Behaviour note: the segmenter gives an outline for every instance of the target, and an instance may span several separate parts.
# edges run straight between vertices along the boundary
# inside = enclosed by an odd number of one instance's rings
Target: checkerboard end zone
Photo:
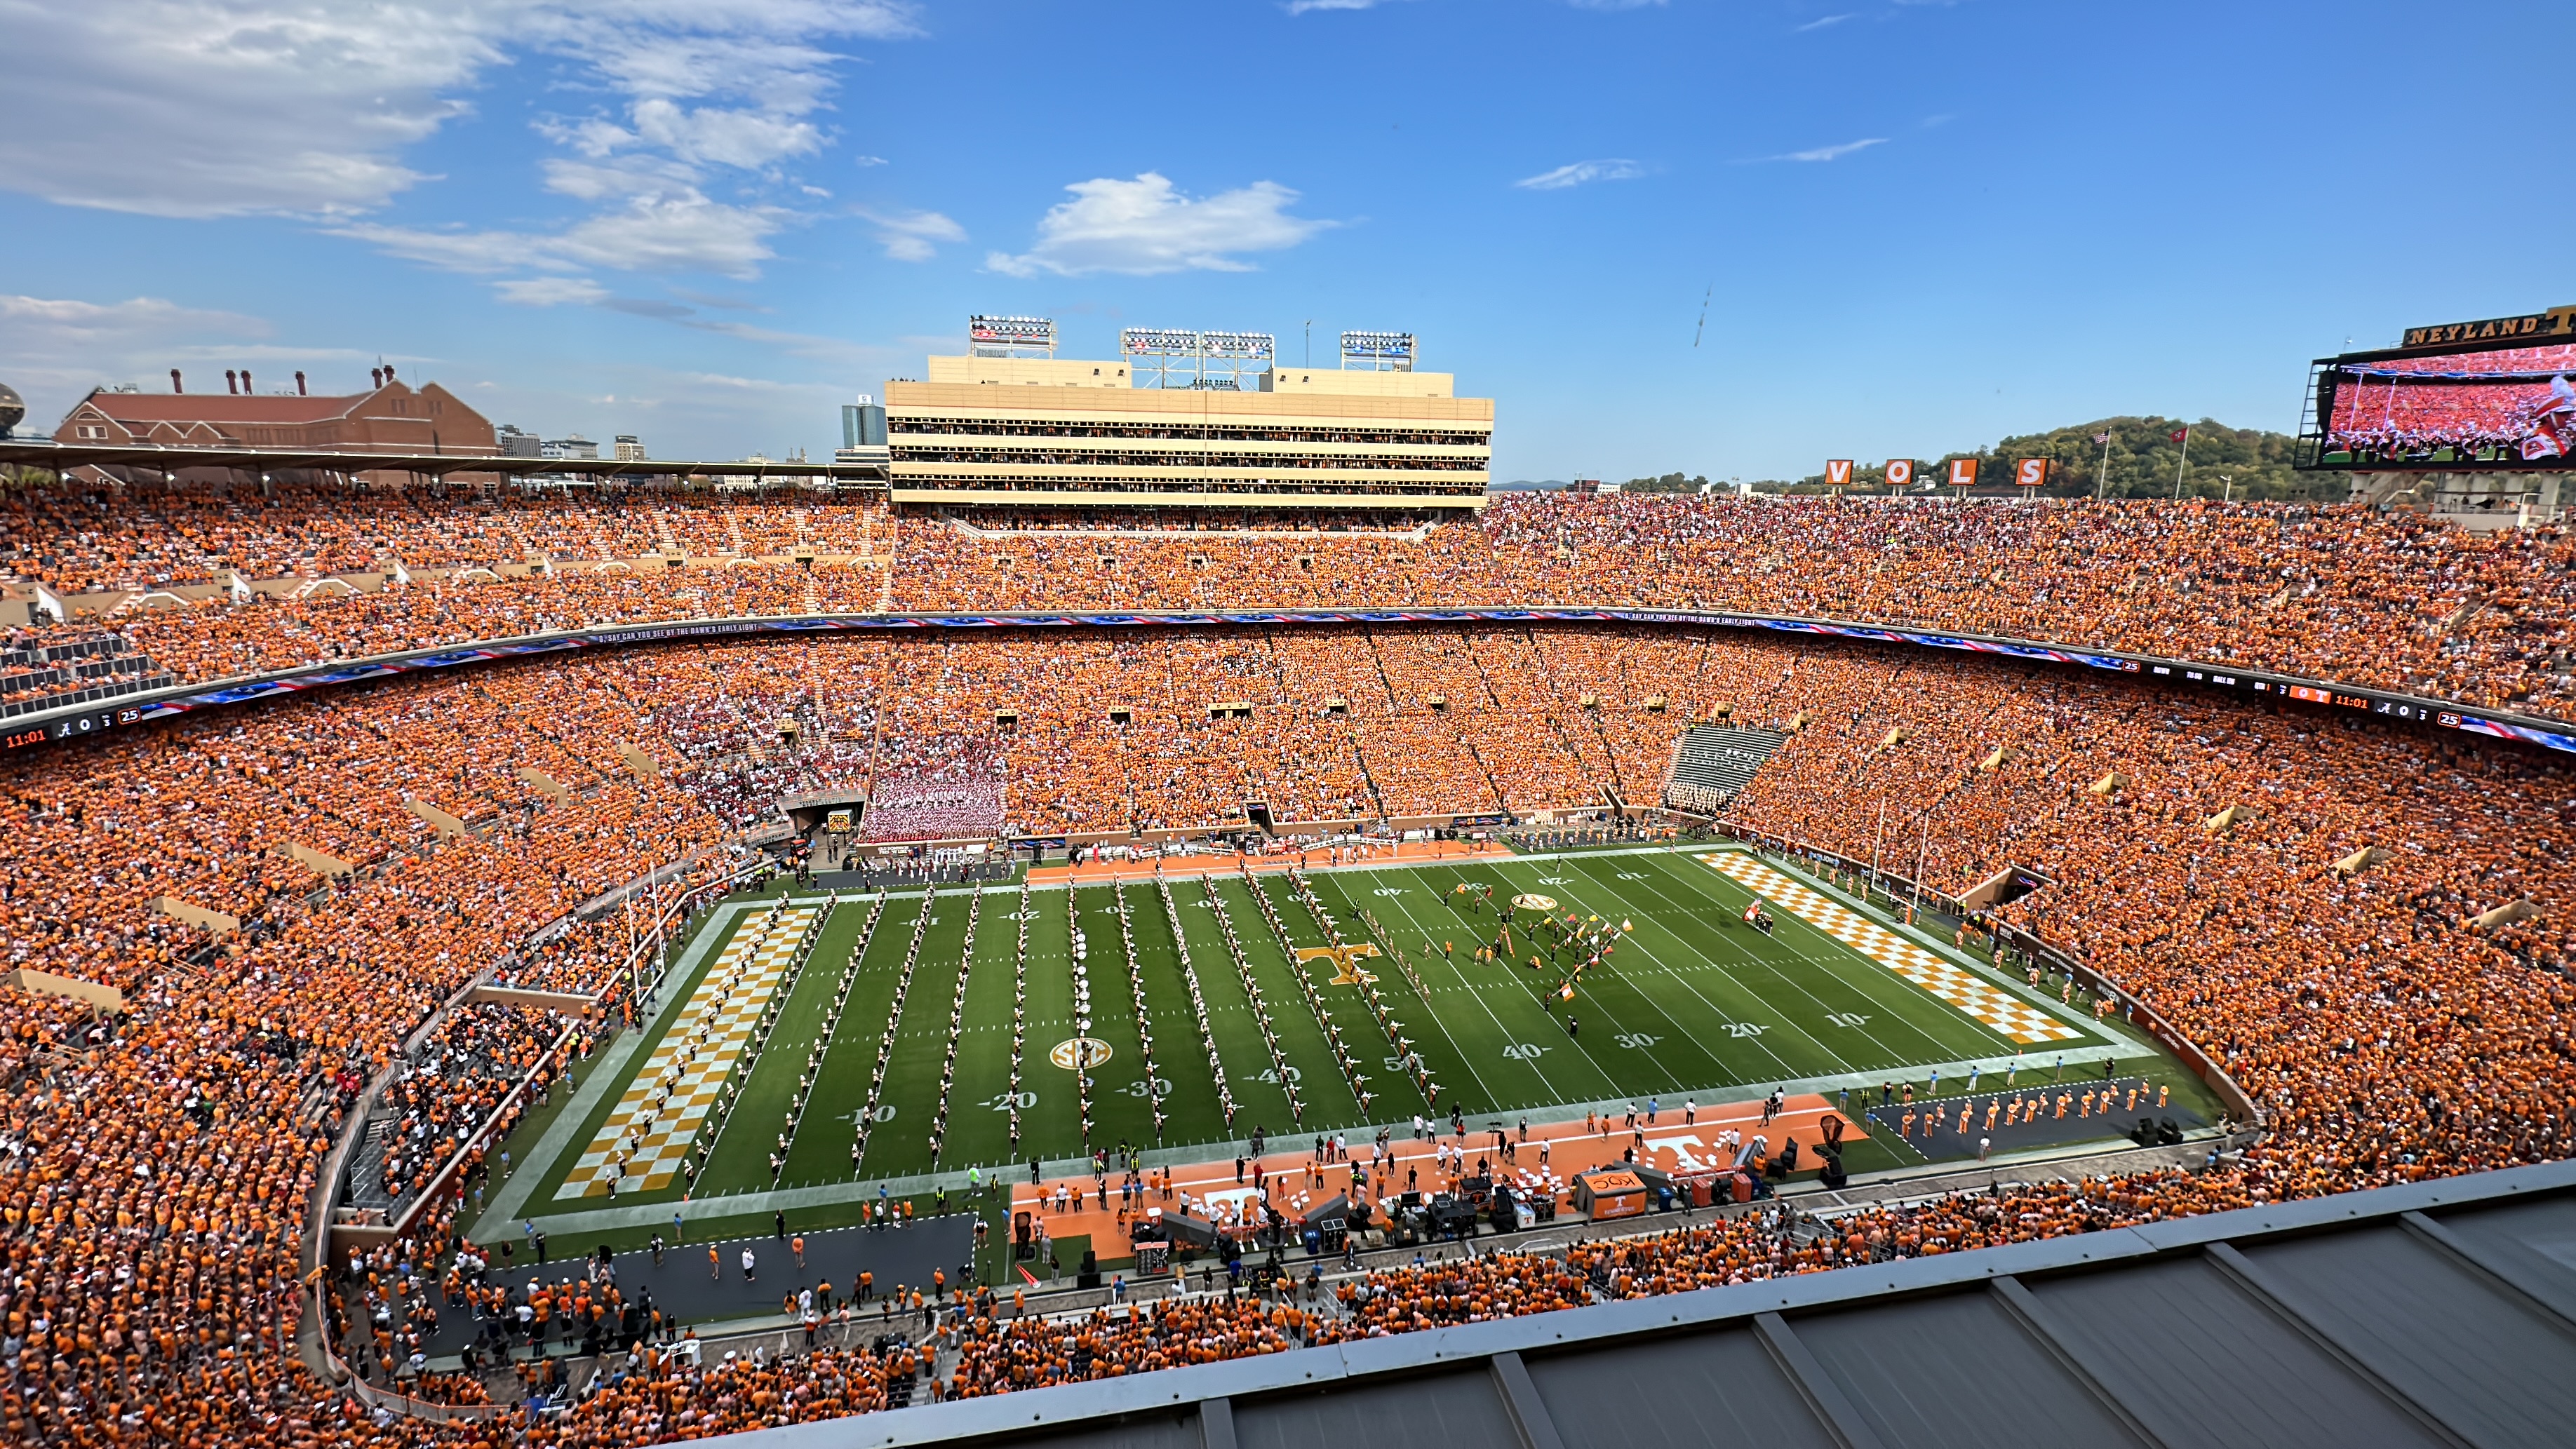
[[[2017,997],[1743,852],[1724,851],[1699,854],[1697,859],[2009,1039],[2027,1046],[2082,1039],[2082,1034]]]

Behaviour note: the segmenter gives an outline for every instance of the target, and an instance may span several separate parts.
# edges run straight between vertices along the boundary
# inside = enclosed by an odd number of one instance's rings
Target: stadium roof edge
[[[1385,1442],[1452,1442],[1420,1431],[1438,1396],[1417,1399],[1389,1386],[1441,1374],[1485,1375],[1513,1421],[1535,1414],[1520,1443],[1580,1449],[1657,1442],[1629,1437],[1635,1424],[1569,1422],[1528,1385],[1528,1370],[1664,1340],[1689,1343],[1734,1330],[1793,1340],[1798,1323],[1859,1315],[1855,1336],[1962,1363],[1996,1363],[1993,1343],[1924,1344],[1898,1306],[2051,1280],[2091,1278],[2085,1311],[2123,1326],[2186,1330],[2190,1320],[2154,1312],[2149,1265],[2192,1260],[2247,1281],[2231,1331],[2320,1340],[2333,1360],[2386,1395],[2353,1406],[2396,1429],[2431,1424],[2453,1442],[2485,1440],[2453,1423],[2446,1403],[2387,1381],[2386,1343],[2353,1339],[2338,1313],[2338,1286],[2385,1279],[2388,1265],[2378,1245],[2394,1230],[2425,1246],[2461,1297],[2503,1298],[2560,1334],[2536,1344],[2525,1322],[2498,1315],[2425,1313],[2426,1332],[2483,1331],[2456,1350],[2494,1364],[2501,1380],[2576,1362],[2576,1271],[2519,1241],[2534,1233],[2450,1232],[2446,1224],[2526,1203],[2546,1203],[2551,1243],[2576,1229],[2576,1162],[2563,1161],[1994,1247],[1623,1301],[1103,1380],[735,1434],[716,1441],[740,1449],[814,1449],[833,1444],[877,1448],[1009,1440],[1084,1440],[1146,1415],[1221,1416],[1364,1394]],[[1903,1419],[1911,1405],[1867,1402],[1868,1387],[1841,1380],[1807,1402],[1834,1437],[1867,1443],[1875,1435],[1842,1435],[1842,1414]],[[1907,1444],[2014,1442],[2026,1408],[1988,1383],[1971,1383],[1990,1416],[1980,1435],[1912,1435]],[[2082,1346],[2057,1343],[2052,1352],[2075,1360],[2069,1380],[2132,1423],[2168,1417],[2087,1373]],[[2312,1251],[2293,1289],[2244,1255],[2300,1240],[2323,1244],[2326,1274]],[[2214,1399],[2280,1392],[2281,1384],[2250,1373],[2234,1383],[2193,1379],[2176,1387]],[[2425,1289],[2420,1271],[2404,1286]]]
[[[674,641],[902,629],[1094,627],[1254,627],[1448,623],[1635,623],[1755,629],[1953,650],[2036,663],[2072,664],[2154,680],[2354,709],[2371,715],[2576,753],[2576,723],[2507,713],[2274,673],[2025,640],[1774,615],[1657,609],[1539,605],[1518,607],[1093,612],[855,613],[686,619],[613,625],[397,652],[199,684],[180,685],[0,718],[0,754],[215,707],[499,659]]]
[[[0,440],[0,465],[42,468],[56,472],[79,467],[109,467],[159,471],[208,469],[361,473],[405,472],[437,477],[460,473],[502,474],[510,476],[577,475],[593,479],[625,477],[736,477],[815,478],[885,486],[889,470],[885,464],[762,460],[645,460],[549,458],[479,454],[237,448],[86,445],[22,439]]]

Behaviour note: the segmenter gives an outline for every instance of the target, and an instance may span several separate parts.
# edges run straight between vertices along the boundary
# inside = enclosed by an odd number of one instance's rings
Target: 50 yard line
[[[1680,1040],[1687,1042],[1700,1052],[1721,1076],[1730,1070],[1724,1061],[1699,1043],[1694,1035],[1633,985],[1613,974],[1613,979],[1619,979],[1651,1009],[1664,1019]],[[1615,1095],[1625,1095],[1619,1074],[1606,1067],[1577,1036],[1568,1039],[1602,1074]],[[1641,1035],[1630,1030],[1625,1022],[1613,1012],[1606,1000],[1596,996],[1587,998],[1608,1021],[1616,1034]],[[1676,1074],[1673,1085],[1657,1091],[1685,1091],[1690,1089]],[[1669,1063],[1655,1059],[1650,1050],[1647,1060],[1655,1066],[1669,1072],[1674,1071]],[[1543,997],[1533,998],[1543,1011],[1548,1011],[1551,1024],[1556,1024],[1552,1009],[1547,1006]],[[1408,918],[1419,927],[1422,919],[1410,911],[1409,906],[1401,906]],[[1464,977],[1465,969],[1450,961],[1450,970]],[[1500,966],[1507,971],[1516,970],[1516,963],[1502,962]]]
[[[1448,969],[1467,988],[1467,992],[1503,1036],[1507,1045],[1518,1045],[1517,1033],[1503,1024],[1490,1005],[1484,1001],[1482,990],[1451,962]],[[1571,1096],[1544,1070],[1543,1056],[1533,1059],[1526,1059],[1526,1063],[1557,1102],[1580,1100]],[[1572,1038],[1573,1043],[1614,1095],[1619,1093],[1619,1080],[1598,1062],[1581,1044],[1579,1038]],[[1414,915],[1399,895],[1395,899],[1397,906],[1418,930],[1422,924],[1420,918]],[[1336,882],[1336,889],[1348,903],[1348,891]],[[1499,1099],[1493,1099],[1498,1103],[1496,1110],[1500,1110]],[[1546,1014],[1542,1006],[1541,1015]],[[1553,1024],[1551,1015],[1548,1019]]]

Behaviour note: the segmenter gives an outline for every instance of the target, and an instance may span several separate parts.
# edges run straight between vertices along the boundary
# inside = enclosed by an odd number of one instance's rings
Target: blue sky
[[[2554,141],[2566,117],[2526,59],[2568,53],[2576,9],[2561,5],[1918,3],[1854,0],[1209,0],[1108,5],[982,0],[303,1],[0,0],[12,74],[0,97],[0,369],[46,430],[93,383],[217,386],[226,367],[349,391],[379,355],[535,432],[639,433],[658,457],[830,449],[840,403],[961,344],[970,311],[1052,314],[1072,355],[1107,355],[1122,324],[1272,331],[1291,361],[1346,327],[1416,331],[1424,362],[1498,402],[1497,477],[1797,476],[1829,456],[1920,456],[2104,414],[2153,412],[2288,429],[2312,355],[2392,340],[2404,325],[2513,313],[2576,300]]]

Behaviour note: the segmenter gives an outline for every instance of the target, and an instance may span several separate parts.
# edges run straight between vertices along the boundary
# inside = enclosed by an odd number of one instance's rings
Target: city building
[[[616,461],[645,461],[649,456],[637,435],[618,434],[613,439],[613,456]]]
[[[265,448],[317,451],[488,456],[500,451],[492,423],[435,382],[415,388],[394,378],[390,367],[376,370],[369,391],[343,395],[310,395],[299,372],[295,392],[252,393],[249,372],[227,373],[227,393],[186,392],[181,370],[171,369],[173,388],[168,394],[121,388],[96,388],[69,411],[52,435],[61,443],[179,448]]]
[[[1057,359],[1053,323],[1045,318],[973,318],[967,354],[928,358],[928,380],[888,382],[884,414],[896,502],[973,507],[1184,508],[1425,512],[1481,508],[1489,475],[1494,408],[1491,399],[1457,397],[1452,374],[1414,371],[1414,339],[1407,333],[1345,333],[1337,362],[1323,366],[1282,366],[1267,334],[1131,329],[1121,334],[1122,358],[1104,361]],[[857,448],[854,417],[865,407],[844,409],[845,444]]]
[[[869,396],[862,393],[855,403],[841,407],[843,443],[836,451],[835,462],[885,465],[889,459],[886,409]]]

